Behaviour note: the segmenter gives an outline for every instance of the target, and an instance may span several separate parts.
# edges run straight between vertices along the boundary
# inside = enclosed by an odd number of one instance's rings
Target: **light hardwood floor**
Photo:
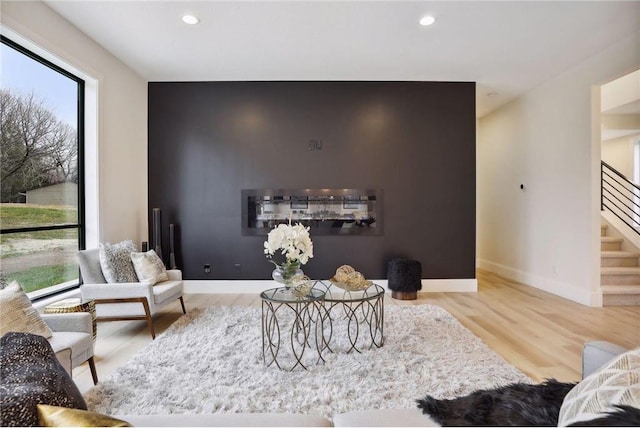
[[[479,270],[477,275],[479,286],[478,293],[420,293],[417,301],[399,301],[385,295],[385,305],[408,305],[431,304],[444,308],[506,360],[537,381],[547,378],[555,378],[561,381],[578,381],[581,376],[581,353],[583,344],[590,340],[607,340],[629,348],[640,345],[640,306],[591,308],[506,279],[490,272]],[[122,321],[98,324],[98,337],[95,350],[98,375],[102,380],[151,341],[145,322]],[[196,307],[217,306],[260,306],[259,296],[251,294],[191,294],[184,297],[187,311]],[[178,300],[153,318],[157,334],[161,333],[182,314]],[[88,365],[84,364],[74,370],[73,377],[83,393],[93,386]]]

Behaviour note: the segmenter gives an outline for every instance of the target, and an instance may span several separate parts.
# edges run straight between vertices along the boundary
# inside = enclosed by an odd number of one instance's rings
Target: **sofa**
[[[40,401],[37,407],[40,414],[41,407],[51,407],[43,410],[54,414],[55,421],[47,420],[48,426],[82,426],[83,413],[90,422],[89,425],[112,426],[125,422],[133,426],[325,426],[345,427],[352,426],[439,426],[436,419],[423,414],[418,407],[401,409],[373,409],[358,411],[353,411],[335,415],[330,419],[315,415],[280,413],[236,413],[190,414],[124,415],[101,415],[81,410],[82,406],[68,406]],[[637,364],[640,359],[640,347],[628,352],[623,348],[607,342],[596,341],[585,344],[583,351],[583,370],[584,382],[601,377],[603,372],[631,353]],[[75,386],[64,370],[60,369],[58,381],[31,388],[41,395],[47,386],[67,384],[67,389],[73,390]],[[16,403],[34,402],[33,397],[17,400],[15,391],[4,391],[4,396]],[[24,370],[10,370],[7,366],[7,361],[2,360],[3,370],[8,370],[21,374]],[[2,420],[4,425],[26,425],[18,423],[8,420]],[[640,368],[640,364],[630,368],[636,373]],[[71,419],[64,419],[64,413],[73,415]],[[0,402],[5,407],[7,401],[4,397]],[[565,402],[557,403],[557,407],[564,406]],[[634,404],[640,414],[640,405]],[[18,378],[14,384],[22,385]],[[40,406],[48,403],[54,406]],[[33,351],[26,354],[33,356]],[[573,388],[567,397],[574,392]],[[22,360],[14,358],[10,361]],[[0,354],[5,355],[4,349]],[[24,337],[20,340],[29,340]],[[3,337],[3,342],[8,338]]]
[[[182,415],[178,414],[162,415],[119,415],[114,417],[125,421],[134,426],[154,426],[193,427],[198,426],[221,427],[225,426],[234,427],[244,426],[267,427],[373,427],[417,427],[440,426],[420,411],[417,407],[405,409],[377,409],[348,412],[336,415],[331,420],[321,416],[313,415],[281,413],[243,413],[193,414]]]

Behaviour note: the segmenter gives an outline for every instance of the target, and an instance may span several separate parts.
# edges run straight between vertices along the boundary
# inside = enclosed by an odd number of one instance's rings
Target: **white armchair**
[[[71,375],[72,369],[87,361],[89,365],[94,384],[98,384],[98,378],[94,360],[93,337],[93,330],[91,314],[84,312],[70,313],[40,314],[41,317],[53,332],[53,336],[48,339],[58,359],[67,372]]]
[[[155,334],[152,317],[158,310],[177,299],[180,300],[183,313],[186,313],[183,297],[183,291],[182,274],[180,270],[167,270],[168,280],[152,285],[145,283],[107,283],[102,273],[99,258],[99,249],[82,250],[77,254],[83,283],[80,288],[83,300],[94,300],[96,308],[96,321],[146,320],[147,324],[153,339],[155,339]]]
[[[71,375],[73,369],[88,361],[94,383],[97,384],[98,380],[94,358],[92,314],[84,312],[45,314],[40,314],[17,282],[15,281],[0,289],[0,336],[13,332],[36,334],[47,338],[51,346],[63,368]]]

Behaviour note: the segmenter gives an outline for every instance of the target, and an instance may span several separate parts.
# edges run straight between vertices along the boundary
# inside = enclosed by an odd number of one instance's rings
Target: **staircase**
[[[603,296],[603,306],[640,305],[640,253],[636,252],[622,251],[622,247],[623,239],[606,235],[608,226],[603,224],[601,227],[601,288]]]

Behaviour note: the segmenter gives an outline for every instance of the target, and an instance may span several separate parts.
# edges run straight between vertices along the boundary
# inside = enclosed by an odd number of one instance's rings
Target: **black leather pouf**
[[[388,262],[387,271],[388,287],[392,292],[392,298],[400,300],[413,300],[417,299],[417,291],[421,290],[422,286],[421,281],[421,265],[419,261],[404,259],[395,259]]]

